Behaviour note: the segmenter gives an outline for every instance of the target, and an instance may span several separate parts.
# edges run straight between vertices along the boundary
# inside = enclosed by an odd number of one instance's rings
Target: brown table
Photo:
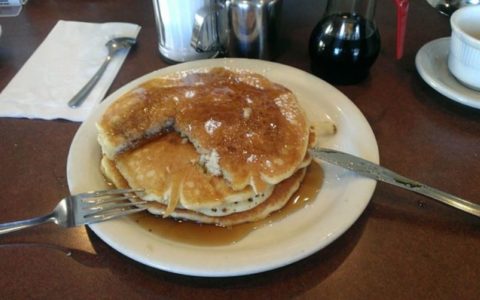
[[[62,229],[52,224],[0,237],[0,298],[143,298],[147,297],[211,299],[236,298],[320,298],[348,299],[361,298],[413,299],[422,298],[447,299],[474,299],[480,297],[480,223],[479,219],[442,205],[418,195],[379,183],[370,203],[358,221],[342,236],[326,248],[303,260],[283,268],[259,274],[234,278],[197,278],[173,274],[143,266],[114,251],[87,228]],[[418,0],[411,3],[405,53],[401,60],[395,60],[395,15],[393,1],[378,1],[376,18],[382,37],[382,49],[368,80],[360,84],[337,87],[359,107],[370,123],[378,141],[382,164],[405,175],[479,203],[480,197],[480,111],[453,102],[435,91],[422,80],[415,69],[414,58],[420,47],[430,41],[450,34],[448,18],[439,14],[424,1]],[[66,176],[66,159],[70,144],[79,124],[60,120],[52,121],[0,118],[0,222],[40,215],[51,209],[68,191]],[[19,17],[0,19],[3,31],[0,41],[0,90],[6,85],[41,42],[59,19],[95,22],[123,21],[142,25],[137,48],[129,55],[109,92],[113,91],[140,75],[167,66],[158,56],[151,1],[128,0],[73,0],[51,1],[30,0]],[[283,46],[276,61],[309,71],[307,44],[309,34],[324,10],[324,2],[310,0],[285,0]]]

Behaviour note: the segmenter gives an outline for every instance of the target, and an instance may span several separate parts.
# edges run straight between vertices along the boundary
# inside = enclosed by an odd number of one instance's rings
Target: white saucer
[[[447,65],[450,42],[450,37],[445,37],[430,42],[424,45],[417,53],[415,62],[417,70],[423,79],[433,88],[445,96],[455,101],[468,106],[480,109],[480,92],[468,88],[457,81],[449,71]]]

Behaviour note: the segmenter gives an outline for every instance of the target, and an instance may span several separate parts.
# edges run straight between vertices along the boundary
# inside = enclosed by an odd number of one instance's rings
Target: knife
[[[473,215],[480,217],[480,205],[468,201],[461,198],[439,190],[414,180],[405,177],[379,165],[359,157],[347,153],[325,148],[314,147],[309,149],[309,153],[315,158],[326,162],[352,171],[362,176],[370,178],[390,184],[431,198],[458,209]]]

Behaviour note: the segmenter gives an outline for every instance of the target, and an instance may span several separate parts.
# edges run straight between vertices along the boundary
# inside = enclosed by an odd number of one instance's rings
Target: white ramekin
[[[448,60],[448,68],[455,78],[468,87],[476,90],[480,90],[480,6],[466,6],[454,12],[450,19],[452,31],[450,49]]]

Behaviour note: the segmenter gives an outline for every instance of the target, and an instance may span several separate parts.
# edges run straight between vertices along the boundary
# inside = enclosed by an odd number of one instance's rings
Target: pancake
[[[269,197],[273,190],[273,186],[268,187],[263,193],[256,194],[250,186],[238,191],[233,190],[222,177],[212,175],[206,172],[199,162],[201,158],[192,144],[175,132],[171,132],[161,136],[137,148],[118,155],[113,163],[130,187],[145,190],[142,196],[143,200],[159,202],[168,206],[166,216],[176,208],[183,208],[213,216],[220,216],[250,209],[256,206]],[[104,160],[109,160],[105,156]],[[109,163],[104,161],[103,164]]]
[[[207,224],[214,224],[220,226],[231,226],[243,223],[261,220],[265,218],[272,213],[284,207],[292,196],[298,189],[306,173],[306,167],[296,171],[294,175],[283,181],[275,186],[271,195],[265,201],[251,209],[240,212],[233,213],[225,216],[209,216],[195,211],[179,208],[175,208],[170,214],[171,217],[181,219]],[[115,162],[105,157],[102,160],[102,171],[108,180],[112,182],[117,188],[129,188],[128,183],[115,166]],[[149,212],[156,215],[164,216],[167,210],[167,205],[157,202],[150,202],[146,205]]]
[[[99,143],[102,149],[101,169],[106,178],[119,188],[132,188],[145,190],[138,198],[148,201],[148,211],[161,216],[185,219],[197,222],[227,226],[263,219],[271,213],[282,208],[299,186],[312,159],[306,149],[317,143],[318,125],[311,126],[292,92],[260,75],[246,72],[235,72],[221,67],[208,70],[176,73],[171,75],[152,79],[126,93],[108,107],[97,124]]]
[[[302,164],[306,155],[309,136],[309,126],[304,113],[292,92],[260,75],[243,72],[235,72],[222,68],[215,68],[208,71],[199,72],[179,73],[165,77],[152,79],[127,93],[109,106],[97,124],[99,134],[98,139],[103,152],[108,159],[115,160],[123,153],[135,148],[172,130],[177,132],[194,145],[196,151],[200,154],[199,163],[210,175],[222,177],[234,191],[243,191],[250,186],[255,194],[265,193],[275,185],[292,176]]]

